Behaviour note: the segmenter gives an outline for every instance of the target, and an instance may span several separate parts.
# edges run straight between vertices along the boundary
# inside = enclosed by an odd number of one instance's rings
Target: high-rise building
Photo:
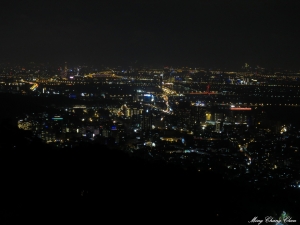
[[[146,133],[147,133],[151,132],[153,123],[152,113],[151,109],[144,109],[142,113],[142,119],[141,123],[142,131]]]
[[[201,123],[204,123],[205,121],[205,108],[197,105],[194,105],[190,107],[191,109],[189,119],[190,117],[190,122],[186,124],[192,129],[192,130],[194,134],[199,134],[201,130]]]
[[[221,130],[221,123],[222,122],[218,121],[216,123],[216,128],[215,132],[218,132],[218,134]]]
[[[67,62],[65,62],[64,70],[62,72],[61,77],[64,79],[68,78],[67,77],[67,71],[68,73],[67,66]]]
[[[191,105],[191,111],[190,118],[193,123],[194,121],[194,123],[199,125],[201,123],[205,122],[205,113],[206,109],[207,108],[196,105],[193,105],[192,107]]]
[[[163,74],[161,74],[160,77],[160,88],[162,88],[163,82]]]

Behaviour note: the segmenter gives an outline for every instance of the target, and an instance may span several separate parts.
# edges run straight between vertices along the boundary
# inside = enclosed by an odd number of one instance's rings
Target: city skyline
[[[252,67],[250,62],[242,62],[238,70],[209,69],[184,67],[144,67],[139,65],[110,67],[78,64],[60,60],[60,64],[44,63],[0,63],[0,97],[3,109],[0,113],[0,146],[4,180],[5,205],[9,208],[4,214],[6,222],[12,224],[25,218],[34,219],[38,215],[55,220],[64,218],[78,222],[78,214],[86,224],[87,218],[99,218],[100,208],[95,211],[94,202],[103,202],[103,195],[114,197],[113,206],[123,204],[125,209],[129,209],[128,215],[140,214],[131,207],[124,206],[140,198],[144,204],[137,202],[136,206],[148,214],[156,203],[163,203],[161,212],[165,213],[165,209],[179,210],[184,218],[194,216],[198,219],[208,215],[214,225],[228,221],[232,224],[243,224],[255,215],[262,218],[268,215],[278,219],[283,210],[298,222],[300,179],[300,106],[299,71]],[[159,213],[154,211],[153,215],[147,216],[161,222]],[[168,223],[172,218],[178,221],[177,216],[171,217],[167,214]],[[36,208],[28,208],[28,202],[35,204]],[[116,208],[115,213],[124,212],[123,208]],[[197,212],[191,214],[191,204]],[[232,210],[238,217],[232,217]],[[152,200],[155,195],[152,205],[147,199]],[[194,207],[195,202],[201,203]],[[66,214],[66,208],[71,212]]]
[[[41,3],[37,1],[23,2],[14,1],[6,4],[1,11],[2,19],[1,25],[3,34],[0,39],[0,45],[1,53],[0,62],[26,62],[31,61],[55,63],[59,62],[88,63],[102,65],[122,65],[185,66],[200,66],[210,68],[239,68],[246,63],[252,66],[257,66],[274,68],[299,69],[298,54],[300,47],[297,37],[299,33],[298,23],[299,19],[299,3],[292,1],[247,1],[243,2],[233,1],[200,1],[196,3],[175,1],[170,2],[166,1],[127,1],[122,3],[110,2],[94,3],[79,1],[49,1]]]

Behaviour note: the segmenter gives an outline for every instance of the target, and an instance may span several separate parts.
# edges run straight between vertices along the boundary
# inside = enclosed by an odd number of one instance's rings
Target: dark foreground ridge
[[[295,215],[298,203],[294,193],[280,193],[275,199],[269,188],[256,192],[237,182],[229,182],[214,174],[205,174],[192,171],[185,171],[178,167],[167,165],[162,162],[148,162],[133,157],[117,149],[111,149],[99,144],[86,144],[70,149],[53,149],[37,140],[30,140],[25,133],[19,133],[17,145],[9,145],[16,141],[1,134],[1,147],[1,180],[2,188],[1,204],[5,207],[1,212],[1,224],[68,224],[77,223],[88,224],[111,223],[158,223],[163,222],[170,223],[179,222],[187,224],[195,223],[202,224],[247,224],[255,216],[262,218],[269,216],[276,218],[282,209],[287,209]]]

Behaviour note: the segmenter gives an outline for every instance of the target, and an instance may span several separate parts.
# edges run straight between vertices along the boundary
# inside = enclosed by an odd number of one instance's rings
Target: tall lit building
[[[61,77],[64,79],[68,78],[67,77],[67,71],[68,73],[67,66],[67,62],[65,62],[64,70],[62,72]]]
[[[141,126],[143,131],[147,133],[149,133],[151,131],[153,123],[153,121],[151,109],[144,109],[142,113],[142,119]]]

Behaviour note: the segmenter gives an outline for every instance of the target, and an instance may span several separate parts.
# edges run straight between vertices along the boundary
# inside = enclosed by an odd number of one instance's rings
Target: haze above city
[[[299,30],[299,1],[200,1],[196,2],[188,1],[125,1],[121,3],[114,1],[99,2],[95,3],[84,1],[36,1],[8,1],[1,9],[1,28],[0,47],[1,51],[0,62],[39,62],[60,63],[66,61],[72,63],[92,63],[100,65],[139,65],[168,66],[200,66],[208,68],[239,68],[246,63],[252,66],[275,68],[299,69],[299,56],[300,44],[298,40]]]

